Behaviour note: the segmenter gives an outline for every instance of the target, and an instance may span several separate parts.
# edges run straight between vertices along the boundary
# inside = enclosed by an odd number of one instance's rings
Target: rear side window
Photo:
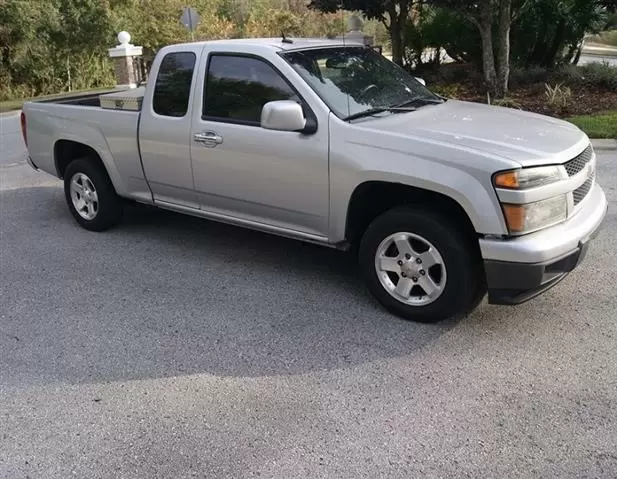
[[[279,73],[267,62],[251,57],[224,55],[214,55],[210,58],[206,80],[203,113],[204,117],[216,120],[260,125],[261,112],[264,105],[269,101],[288,100],[300,101],[299,97]]]
[[[186,115],[189,103],[191,83],[196,59],[195,53],[189,52],[178,52],[166,54],[161,63],[157,77],[153,97],[153,108],[156,113],[160,115],[174,117],[182,117]]]

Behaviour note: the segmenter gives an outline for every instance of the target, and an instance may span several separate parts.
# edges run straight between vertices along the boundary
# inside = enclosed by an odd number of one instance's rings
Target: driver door
[[[209,54],[204,84],[204,101],[200,109],[195,108],[191,134],[191,154],[196,194],[201,209],[213,213],[241,219],[275,228],[323,237],[327,235],[329,205],[328,144],[328,122],[318,125],[318,131],[310,135],[295,132],[267,130],[260,127],[260,116],[263,105],[270,101],[291,99],[303,103],[301,97],[273,64],[262,57],[213,52]]]

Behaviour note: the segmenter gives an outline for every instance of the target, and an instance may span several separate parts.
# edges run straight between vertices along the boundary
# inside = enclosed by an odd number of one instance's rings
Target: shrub
[[[612,66],[606,62],[593,62],[580,67],[582,79],[585,83],[611,89],[617,89],[617,67]]]
[[[617,68],[607,63],[595,62],[580,66],[570,64],[561,66],[556,72],[554,76],[556,81],[572,86],[592,86],[604,89],[617,90]]]
[[[524,68],[516,67],[511,70],[509,82],[511,86],[522,86],[546,82],[550,73],[548,69],[538,66],[532,66],[528,68]]]
[[[559,67],[555,73],[555,77],[557,81],[562,82],[569,85],[578,85],[583,83],[584,78],[583,71],[582,67],[572,64],[567,64]]]
[[[463,92],[463,87],[459,84],[447,84],[443,85],[436,85],[430,87],[432,91],[446,98],[456,99],[462,96]]]
[[[447,63],[439,66],[432,64],[425,64],[418,68],[412,70],[413,73],[424,78],[428,84],[433,85],[438,84],[442,85],[455,84],[478,84],[483,82],[482,75],[471,64],[453,63]]]
[[[516,109],[521,109],[522,107],[520,103],[514,99],[512,98],[506,98],[508,97],[501,99],[496,99],[492,101],[492,105]]]
[[[545,85],[545,95],[547,102],[551,107],[556,108],[562,109],[567,107],[571,100],[572,96],[572,92],[570,87],[564,86],[560,83],[552,87],[548,84]]]

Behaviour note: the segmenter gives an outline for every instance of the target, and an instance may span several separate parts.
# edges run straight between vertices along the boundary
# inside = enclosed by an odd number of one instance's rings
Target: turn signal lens
[[[507,172],[501,173],[495,176],[495,186],[499,187],[508,188],[518,188],[519,186],[518,177],[517,172],[513,171],[514,172]]]
[[[511,189],[527,189],[537,187],[556,182],[562,179],[560,168],[557,166],[544,166],[508,171],[499,173],[494,176],[494,183],[495,187]]]
[[[515,233],[519,233],[524,231],[525,227],[525,205],[504,204],[503,207],[505,218],[510,232]]]
[[[558,223],[566,219],[567,205],[566,195],[549,198],[549,199],[527,204],[502,204],[504,215],[510,233],[516,234],[527,233],[541,229]]]

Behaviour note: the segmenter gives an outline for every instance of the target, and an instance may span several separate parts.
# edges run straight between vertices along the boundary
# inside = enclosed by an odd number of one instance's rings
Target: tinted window
[[[205,89],[204,108],[203,113],[206,117],[239,121],[260,123],[261,112],[263,105],[270,101],[285,100],[300,101],[296,94],[276,70],[265,62],[255,58],[219,55],[213,55],[210,60]]]
[[[156,82],[153,98],[153,108],[156,113],[160,115],[176,117],[183,117],[187,112],[190,94],[190,90],[196,57],[194,53],[188,52],[183,52],[179,53],[169,53],[162,60]]]

